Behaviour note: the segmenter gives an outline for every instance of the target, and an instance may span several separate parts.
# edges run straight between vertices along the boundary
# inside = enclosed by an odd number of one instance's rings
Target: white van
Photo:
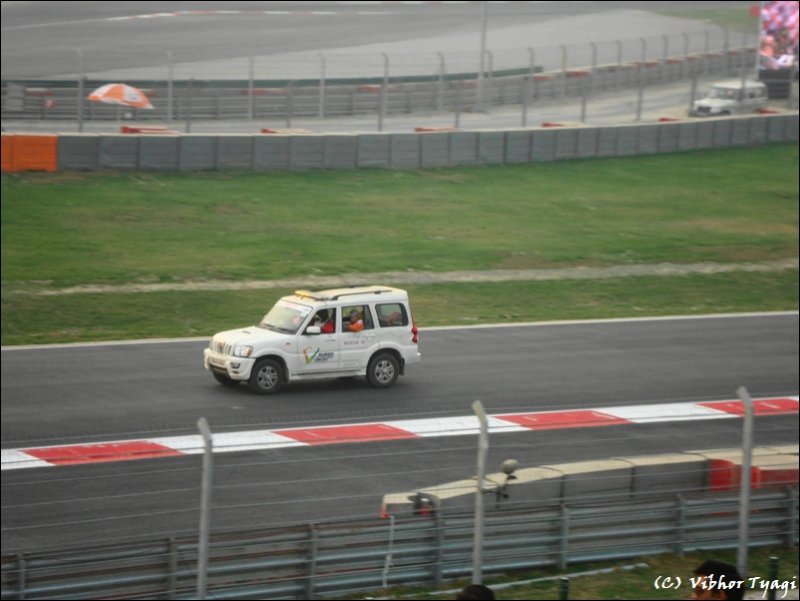
[[[393,386],[408,364],[420,363],[419,332],[412,318],[407,291],[385,286],[364,286],[312,291],[299,289],[292,295],[281,298],[258,325],[217,333],[204,351],[204,365],[221,384],[234,386],[246,381],[252,391],[263,394],[275,393],[288,381],[355,376],[365,376],[370,384],[378,389]]]
[[[767,87],[764,83],[756,81],[729,80],[718,82],[713,84],[707,96],[693,103],[690,115],[695,116],[717,116],[752,113],[761,108],[767,107],[768,99]]]

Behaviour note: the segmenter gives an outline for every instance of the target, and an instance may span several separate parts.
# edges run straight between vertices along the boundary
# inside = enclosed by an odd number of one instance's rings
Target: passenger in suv
[[[279,300],[258,325],[219,333],[213,337],[204,352],[204,365],[220,383],[231,386],[246,381],[252,391],[264,394],[276,393],[287,381],[352,376],[365,376],[371,385],[378,388],[387,388],[394,385],[399,375],[405,374],[405,366],[420,362],[419,333],[413,321],[406,291],[385,286],[367,286],[313,291],[301,290]],[[341,315],[341,328],[336,328],[336,319]]]

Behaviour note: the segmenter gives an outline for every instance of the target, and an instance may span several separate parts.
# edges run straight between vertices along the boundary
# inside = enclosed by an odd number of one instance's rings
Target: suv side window
[[[354,306],[346,306],[342,308],[342,332],[367,330],[375,328],[368,305],[356,305]],[[358,322],[364,325],[361,327],[357,327]]]
[[[403,304],[399,303],[387,303],[376,305],[379,325],[382,327],[392,327],[407,326],[409,322],[408,318],[408,314]]]

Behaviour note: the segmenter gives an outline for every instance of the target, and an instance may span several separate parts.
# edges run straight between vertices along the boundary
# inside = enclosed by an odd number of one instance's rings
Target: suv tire
[[[283,386],[285,379],[284,373],[281,365],[276,361],[272,359],[262,359],[253,366],[248,385],[251,391],[261,394],[272,394],[276,392]]]
[[[367,378],[370,385],[376,388],[388,388],[394,385],[399,375],[400,369],[398,360],[393,354],[384,352],[374,355],[369,363],[367,371]]]

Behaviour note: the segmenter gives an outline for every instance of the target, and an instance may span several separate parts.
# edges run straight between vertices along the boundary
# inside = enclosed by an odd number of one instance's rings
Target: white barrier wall
[[[599,127],[546,127],[535,129],[494,130],[465,132],[449,131],[422,133],[199,135],[62,134],[58,138],[58,170],[151,170],[174,171],[218,170],[295,171],[324,169],[347,170],[363,168],[408,169],[477,165],[518,164],[580,158],[629,156],[709,148],[726,148],[798,141],[798,113],[788,113],[686,121]]]

